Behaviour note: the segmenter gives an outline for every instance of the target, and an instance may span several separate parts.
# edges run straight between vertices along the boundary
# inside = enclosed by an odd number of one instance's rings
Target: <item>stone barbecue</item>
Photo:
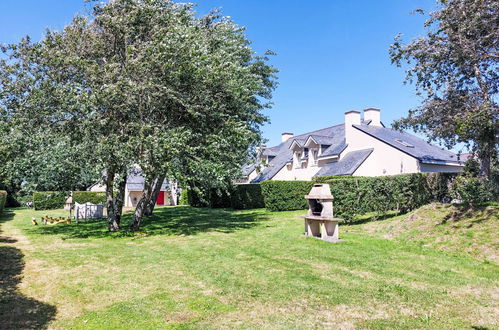
[[[340,241],[339,236],[339,229],[338,224],[342,219],[333,217],[333,197],[330,191],[329,184],[315,184],[312,188],[308,195],[305,196],[309,205],[308,215],[304,216],[305,222],[305,236],[315,237],[330,242],[336,242]]]

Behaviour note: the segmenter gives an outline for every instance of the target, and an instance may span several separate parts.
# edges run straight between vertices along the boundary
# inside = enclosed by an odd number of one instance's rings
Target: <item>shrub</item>
[[[98,204],[100,203],[105,204],[106,202],[106,192],[100,191],[102,192],[86,191],[74,191],[73,194],[73,202],[76,202],[80,204],[86,203],[88,202],[94,204]]]
[[[426,179],[428,190],[431,194],[434,201],[445,203],[449,203],[452,199],[450,191],[451,191],[454,181],[458,175],[457,173],[426,173]]]
[[[261,185],[257,184],[242,184],[240,185],[236,185],[234,189],[231,194],[231,206],[235,209],[248,209],[261,208],[265,207],[264,199],[262,193]]]
[[[379,177],[363,177],[341,176],[318,177],[314,178],[314,182],[304,181],[266,181],[261,184],[266,208],[273,211],[304,209],[308,207],[304,195],[308,194],[314,183],[326,183],[330,185],[331,192],[334,197],[333,204],[335,216],[342,217],[347,220],[352,219],[354,215],[372,212],[385,213],[391,210],[406,212],[428,203],[436,199],[444,199],[445,196],[449,196],[449,183],[456,175],[440,174],[419,174],[409,174]]]
[[[308,208],[307,202],[304,198],[309,192],[314,183],[310,181],[265,181],[261,183],[261,189],[264,200],[265,207],[271,211],[295,210]]]
[[[37,192],[33,193],[33,201],[35,210],[56,209],[64,207],[64,205],[68,195],[68,192],[62,191],[47,191],[45,192]]]
[[[213,189],[202,190],[198,187],[191,187],[188,191],[187,196],[189,206],[198,207],[225,208],[231,208],[231,201],[230,192],[227,192],[220,190],[212,188]]]
[[[337,178],[322,180],[319,177],[317,181],[329,184],[334,198],[333,205],[335,212],[335,216],[339,216],[349,219],[354,215],[372,212],[385,213],[391,210],[397,210],[401,212],[406,212],[428,203],[433,199],[428,188],[428,183],[424,174],[406,174],[401,175],[378,177],[351,177],[342,179]]]
[[[188,189],[182,189],[180,198],[179,203],[179,205],[189,205],[188,196]]]
[[[463,203],[468,204],[475,205],[483,203],[491,200],[493,196],[492,195],[492,187],[491,183],[487,180],[482,178],[463,176],[459,176],[455,181],[453,187],[452,193],[454,198],[460,199]]]
[[[10,187],[0,182],[0,191],[6,191],[7,193],[6,200],[4,206],[4,208],[11,207],[17,207],[21,206],[21,205],[20,201],[16,198],[15,198],[13,189]]]
[[[231,203],[231,195],[233,191],[231,188],[230,191],[226,191],[215,189],[211,189],[208,194],[207,199],[208,197],[208,206],[212,208],[229,208],[232,206]]]
[[[7,198],[7,192],[2,190],[0,190],[0,215],[1,215],[5,206]]]

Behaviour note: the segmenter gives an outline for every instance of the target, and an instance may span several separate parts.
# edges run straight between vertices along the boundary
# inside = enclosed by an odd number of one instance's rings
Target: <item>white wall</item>
[[[347,149],[342,153],[342,157],[351,151],[373,148],[374,149],[370,155],[354,173],[353,176],[377,176],[392,175],[408,173],[415,173],[420,172],[419,161],[415,158],[407,154],[402,152],[397,149],[366,134],[358,129],[353,129]]]
[[[106,187],[105,185],[97,184],[93,186],[92,186],[89,191],[97,192],[101,192],[106,191]]]

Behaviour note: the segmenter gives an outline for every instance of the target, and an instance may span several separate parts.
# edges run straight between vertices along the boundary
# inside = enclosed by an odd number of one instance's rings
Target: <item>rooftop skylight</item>
[[[414,145],[411,144],[407,142],[400,139],[395,139],[396,142],[406,147],[410,148],[414,148]]]

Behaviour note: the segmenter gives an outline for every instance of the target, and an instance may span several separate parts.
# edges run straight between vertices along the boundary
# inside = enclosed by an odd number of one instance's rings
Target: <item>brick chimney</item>
[[[365,109],[364,110],[364,120],[366,121],[371,120],[370,126],[383,126],[381,125],[380,114],[380,109],[376,108],[367,108]]]
[[[286,132],[281,134],[281,142],[283,143],[285,142],[294,136],[294,134],[292,133]]]
[[[355,128],[351,126],[354,125],[359,125],[361,124],[361,120],[360,111],[355,110],[351,110],[346,112],[345,113],[345,139],[347,144],[348,144],[353,141],[352,140],[352,136],[354,132]]]

